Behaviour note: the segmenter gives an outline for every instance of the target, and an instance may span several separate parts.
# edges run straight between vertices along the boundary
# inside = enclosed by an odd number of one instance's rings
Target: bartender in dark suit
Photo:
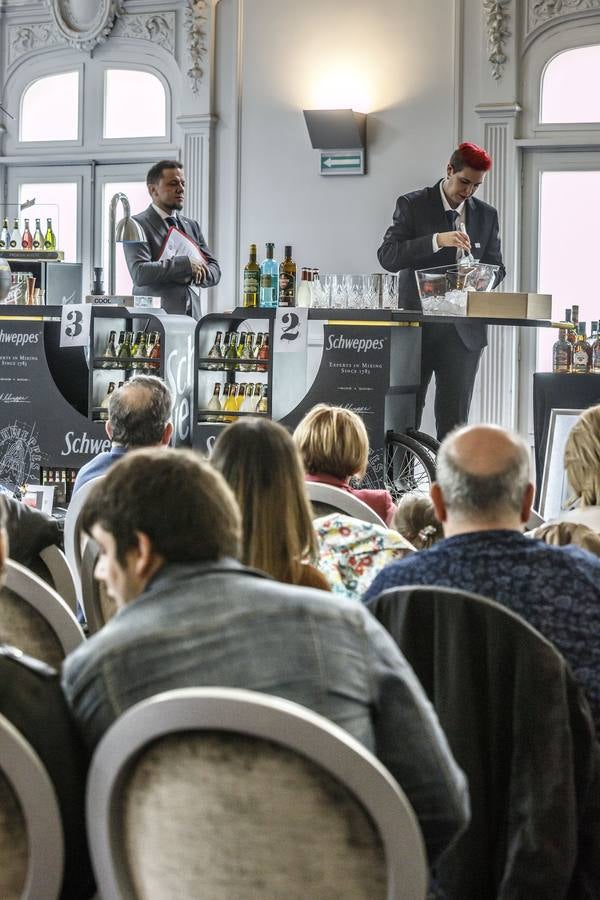
[[[470,252],[480,262],[499,265],[495,286],[503,280],[506,273],[502,260],[497,210],[473,196],[484,181],[486,173],[491,168],[492,160],[485,150],[472,143],[464,142],[454,151],[447,166],[446,177],[432,187],[420,189],[398,198],[391,227],[387,231],[378,252],[378,259],[383,269],[399,273],[400,308],[421,309],[414,270],[456,264],[458,251]],[[417,397],[416,424],[419,428],[431,375],[435,373],[436,384],[435,413],[437,436],[440,441],[454,426],[467,422],[475,378],[482,350],[487,345],[487,329],[485,324],[458,320],[455,324],[426,324],[422,329],[422,349],[421,382]]]
[[[198,223],[181,215],[185,191],[185,179],[182,162],[173,160],[161,160],[148,171],[146,181],[152,203],[145,211],[134,216],[145,232],[146,241],[124,243],[125,256],[133,284],[133,295],[152,295],[161,297],[163,308],[169,313],[190,315],[197,319],[201,316],[198,288],[214,286],[219,282],[221,275],[219,264],[208,248]],[[173,225],[192,239],[202,252],[204,261],[193,259],[186,255],[177,255],[169,259],[160,260],[169,229]]]

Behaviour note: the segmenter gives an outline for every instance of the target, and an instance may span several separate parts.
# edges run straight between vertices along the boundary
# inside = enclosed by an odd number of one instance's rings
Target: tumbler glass
[[[381,294],[381,275],[377,273],[366,275],[363,276],[363,308],[370,310],[376,310],[380,308]]]
[[[347,302],[348,308],[360,309],[364,308],[364,275],[357,275],[349,274],[345,276],[345,280],[347,295]]]
[[[346,309],[348,306],[348,294],[346,280],[346,276],[339,274],[331,274],[326,276],[325,281],[325,289],[329,299],[330,307],[334,309]]]
[[[398,297],[399,279],[397,274],[386,273],[382,275],[382,285],[381,289],[382,309],[398,309]]]

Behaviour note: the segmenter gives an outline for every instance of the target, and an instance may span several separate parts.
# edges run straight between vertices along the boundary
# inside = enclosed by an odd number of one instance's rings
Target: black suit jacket
[[[167,312],[175,314],[190,314],[197,319],[201,316],[198,294],[190,288],[193,280],[190,259],[186,256],[179,256],[163,262],[158,262],[169,227],[151,204],[145,211],[133,217],[142,227],[146,235],[146,242],[127,242],[123,245],[128,268],[133,281],[133,295],[152,295],[161,297],[163,307]],[[221,276],[219,264],[208,248],[198,223],[179,214],[176,214],[181,223],[185,232],[197,243],[208,261],[209,275],[200,287],[209,287],[217,284]]]
[[[450,230],[442,202],[439,183],[433,186],[421,189],[399,197],[396,203],[392,225],[386,232],[378,253],[379,262],[384,269],[399,273],[399,289],[400,303],[404,308],[421,310],[421,306],[414,272],[418,269],[454,264],[456,260],[456,248],[444,248],[434,254],[432,247],[433,234]],[[479,199],[471,198],[466,201],[466,229],[471,241],[472,254],[482,262],[500,266],[495,286],[504,279],[506,272],[502,260],[497,210]],[[457,321],[456,328],[465,346],[471,350],[483,348],[487,342],[487,327],[481,323]]]

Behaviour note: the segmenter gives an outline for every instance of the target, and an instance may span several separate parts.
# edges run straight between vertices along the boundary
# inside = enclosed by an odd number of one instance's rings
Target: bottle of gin
[[[243,279],[243,307],[257,307],[259,302],[260,278],[261,270],[256,260],[257,254],[257,249],[255,244],[251,244],[249,252],[249,260],[244,268]]]
[[[566,374],[571,372],[572,360],[572,345],[566,338],[566,329],[560,328],[558,340],[554,343],[552,352],[553,366],[553,372],[556,374]]]
[[[278,267],[277,262],[273,259],[274,245],[271,241],[266,244],[266,258],[261,265],[260,294],[260,307],[269,308],[276,308],[278,304]]]

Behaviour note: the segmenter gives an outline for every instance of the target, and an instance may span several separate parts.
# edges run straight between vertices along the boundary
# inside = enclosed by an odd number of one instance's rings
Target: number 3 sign
[[[88,304],[74,304],[63,306],[61,318],[60,347],[68,347],[87,346],[89,340],[90,326],[90,318],[91,306]]]
[[[308,312],[308,308],[278,308],[276,312],[274,331],[274,352],[306,353]]]

